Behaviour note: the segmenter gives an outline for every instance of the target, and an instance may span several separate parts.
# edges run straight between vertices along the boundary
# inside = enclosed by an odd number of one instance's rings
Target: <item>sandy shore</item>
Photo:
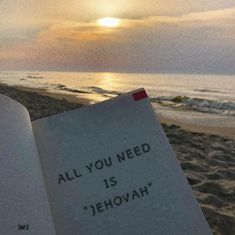
[[[202,133],[218,135],[227,138],[235,140],[235,120],[234,116],[218,115],[212,114],[199,112],[191,110],[184,110],[162,106],[156,103],[152,103],[155,110],[157,110],[158,117],[159,117],[162,123],[169,125],[173,124],[179,126],[188,131]]]
[[[174,125],[168,125],[162,124],[171,143],[192,188],[209,223],[214,234],[217,235],[235,235],[235,141],[231,139],[227,139],[219,136],[192,132],[184,130]],[[7,95],[20,102],[29,110],[32,120],[51,115],[57,113],[76,108],[81,107],[76,98],[76,103],[72,103],[58,96],[59,100],[45,95],[55,96],[54,94],[46,93],[43,91],[29,89],[35,91],[31,93],[28,89],[18,89],[4,85],[0,85],[0,93]],[[71,101],[75,101],[72,97],[64,97]],[[85,100],[81,100],[82,104],[90,103]],[[43,93],[44,97],[36,92]]]
[[[56,113],[62,112],[80,107],[82,106],[82,104],[69,102],[65,99],[57,99],[50,97],[47,93],[43,93],[43,91],[39,89],[35,89],[11,87],[3,84],[0,84],[0,94],[3,94],[8,96],[19,102],[25,106],[28,110],[30,114],[31,120],[35,120],[44,117],[52,115]],[[38,94],[40,93],[41,91],[43,95]]]

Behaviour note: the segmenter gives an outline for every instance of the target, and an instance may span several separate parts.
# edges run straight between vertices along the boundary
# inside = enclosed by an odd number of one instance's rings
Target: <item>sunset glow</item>
[[[113,1],[104,0],[98,1],[84,0],[78,1],[52,0],[32,1],[18,0],[16,1],[0,1],[0,69],[5,70],[11,69],[16,70],[65,70],[98,71],[105,72],[109,71],[126,72],[213,73],[219,72],[228,74],[235,73],[234,61],[235,57],[235,4],[234,0],[205,1],[199,0],[190,5],[187,0],[178,0],[174,1],[166,0],[155,1],[151,0]]]
[[[98,22],[99,25],[105,27],[117,27],[119,24],[120,20],[116,18],[107,17],[105,18],[99,19]]]

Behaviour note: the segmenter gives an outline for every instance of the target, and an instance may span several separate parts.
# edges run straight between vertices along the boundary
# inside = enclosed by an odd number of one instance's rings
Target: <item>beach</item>
[[[161,113],[164,109],[159,112],[161,122],[167,136],[174,150],[195,195],[210,226],[215,235],[235,235],[235,144],[233,132],[230,132],[230,128],[223,128],[213,131],[213,128],[202,127],[199,131],[195,126],[189,126],[174,119],[168,120]],[[86,100],[83,96],[79,97],[79,92],[76,97],[62,94],[51,93],[41,89],[20,87],[14,87],[0,84],[0,94],[4,94],[23,104],[29,111],[31,120],[34,120],[69,110],[81,107],[90,103]]]

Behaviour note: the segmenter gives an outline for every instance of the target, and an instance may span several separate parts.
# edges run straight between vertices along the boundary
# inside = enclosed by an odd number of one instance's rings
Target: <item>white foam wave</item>
[[[163,105],[170,106],[176,108],[180,108],[193,110],[201,112],[218,114],[235,116],[235,103],[231,102],[214,100],[204,99],[192,97],[184,96],[169,97],[161,96],[159,97],[150,97],[150,98],[152,102],[156,102]]]

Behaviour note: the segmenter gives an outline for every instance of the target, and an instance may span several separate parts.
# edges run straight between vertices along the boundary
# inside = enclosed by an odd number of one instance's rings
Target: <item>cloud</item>
[[[97,22],[93,21],[81,23],[74,21],[60,22],[56,24],[50,26],[45,30],[38,34],[38,38],[44,39],[46,38],[65,39],[69,39],[77,41],[89,41],[109,39],[119,38],[119,33],[123,33],[123,34],[137,30],[151,31],[151,27],[156,31],[158,27],[162,29],[164,25],[167,29],[167,27],[190,28],[198,27],[208,29],[208,27],[222,28],[225,30],[235,26],[235,8],[227,9],[212,11],[192,13],[184,15],[178,16],[157,16],[147,17],[136,19],[121,19],[120,27],[111,29],[104,28],[97,25]]]
[[[71,70],[116,71],[149,72],[181,72],[194,73],[198,72],[209,73],[235,73],[235,67],[232,66],[235,59],[235,47],[234,43],[235,33],[235,8],[214,10],[176,15],[151,15],[145,16],[145,14],[127,17],[122,19],[120,27],[109,29],[98,26],[94,19],[87,19],[83,21],[56,19],[48,21],[38,22],[32,25],[24,21],[20,22],[21,27],[17,27],[17,31],[13,29],[4,31],[4,37],[0,38],[0,43],[4,46],[0,53],[0,63],[3,68],[12,67],[23,68]]]

